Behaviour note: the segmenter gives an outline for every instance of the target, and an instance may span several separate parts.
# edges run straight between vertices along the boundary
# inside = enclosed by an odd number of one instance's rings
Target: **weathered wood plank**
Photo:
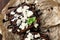
[[[0,0],[0,13],[1,11],[5,5],[10,1],[8,0]]]

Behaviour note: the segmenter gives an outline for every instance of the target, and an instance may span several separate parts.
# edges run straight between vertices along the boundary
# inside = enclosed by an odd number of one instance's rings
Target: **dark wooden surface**
[[[8,0],[0,0],[0,13],[1,11],[5,5],[10,1]]]

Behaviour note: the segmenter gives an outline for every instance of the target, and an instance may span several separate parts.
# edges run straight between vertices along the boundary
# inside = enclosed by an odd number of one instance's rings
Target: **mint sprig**
[[[36,21],[36,17],[31,17],[33,18],[28,18],[27,23],[29,25],[30,25],[34,22]]]

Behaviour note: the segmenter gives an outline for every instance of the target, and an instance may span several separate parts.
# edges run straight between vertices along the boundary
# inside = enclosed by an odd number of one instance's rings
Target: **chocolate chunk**
[[[14,26],[10,25],[6,28],[8,29],[13,28],[13,27]]]
[[[15,7],[8,7],[8,10],[13,8],[17,8]]]
[[[36,10],[34,14],[36,17],[39,17],[41,13],[39,12],[41,12],[40,9],[38,10]]]
[[[2,36],[3,37],[1,33],[0,35],[0,40],[2,40]]]
[[[8,20],[3,19],[3,21],[2,19],[3,23],[7,22]]]
[[[50,8],[53,10],[53,7]]]

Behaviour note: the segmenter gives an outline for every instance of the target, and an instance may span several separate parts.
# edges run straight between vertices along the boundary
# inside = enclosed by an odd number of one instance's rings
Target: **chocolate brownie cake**
[[[49,40],[48,35],[43,34],[40,29],[40,19],[39,18],[41,13],[42,13],[39,8],[38,10],[36,6],[34,5],[36,4],[28,4],[24,2],[25,3],[22,3],[15,7],[9,7],[8,10],[10,10],[8,14],[6,14],[6,15],[8,19],[7,21],[3,20],[5,22],[10,21],[10,25],[7,27],[8,31],[14,33],[15,35],[15,33],[21,36],[21,38],[21,40]],[[22,36],[20,35],[24,35]]]

